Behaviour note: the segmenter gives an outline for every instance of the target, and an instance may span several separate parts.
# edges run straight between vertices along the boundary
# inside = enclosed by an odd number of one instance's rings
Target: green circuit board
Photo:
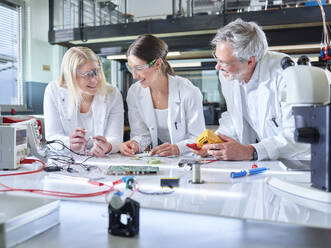
[[[151,174],[155,174],[159,171],[159,167],[153,166],[142,166],[126,165],[124,166],[109,166],[107,173],[107,175],[138,175]]]

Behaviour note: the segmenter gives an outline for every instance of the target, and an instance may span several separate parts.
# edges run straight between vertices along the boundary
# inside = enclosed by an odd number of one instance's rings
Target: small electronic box
[[[0,125],[0,170],[7,169],[16,169],[20,167],[20,162],[25,159],[28,154],[27,134],[27,130],[26,126],[11,126],[2,124],[4,125]]]

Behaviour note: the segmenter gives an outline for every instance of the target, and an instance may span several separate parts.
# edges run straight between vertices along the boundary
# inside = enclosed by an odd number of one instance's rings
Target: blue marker
[[[269,169],[268,168],[263,167],[259,168],[251,169],[247,170],[243,170],[239,172],[231,172],[231,178],[236,178],[240,177],[253,175],[258,174],[265,172],[265,171]]]

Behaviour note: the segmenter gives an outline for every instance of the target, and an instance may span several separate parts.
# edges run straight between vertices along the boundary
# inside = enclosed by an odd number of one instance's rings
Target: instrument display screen
[[[16,130],[16,145],[21,145],[27,143],[27,131],[26,129],[24,130]]]

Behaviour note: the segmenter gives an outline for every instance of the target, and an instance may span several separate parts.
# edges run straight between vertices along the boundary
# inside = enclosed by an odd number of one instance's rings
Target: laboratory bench
[[[279,189],[270,184],[271,179],[281,180],[306,187],[310,185],[310,173],[299,166],[289,169],[286,161],[261,161],[254,163],[259,167],[267,167],[267,171],[261,174],[236,178],[230,178],[231,172],[252,169],[253,161],[216,161],[200,165],[202,184],[192,184],[192,171],[189,166],[179,167],[178,162],[182,159],[192,159],[192,157],[159,157],[160,163],[151,165],[160,168],[156,174],[133,175],[138,184],[139,190],[133,191],[127,189],[124,183],[116,185],[115,189],[123,193],[122,198],[129,197],[140,203],[140,230],[138,235],[132,238],[115,236],[108,233],[108,203],[113,193],[96,197],[76,198],[52,197],[23,192],[0,193],[0,199],[6,196],[32,198],[40,198],[52,201],[60,200],[58,210],[59,223],[38,235],[16,245],[15,247],[41,247],[47,243],[47,247],[203,247],[210,246],[241,247],[331,247],[331,204],[323,201],[307,199]],[[109,175],[109,166],[148,166],[151,161],[151,157],[134,158],[125,157],[118,154],[113,154],[103,158],[92,158],[84,162],[84,166],[74,165],[71,173],[66,171],[56,172],[41,172],[29,175],[0,177],[0,183],[15,188],[51,190],[67,192],[87,193],[99,191],[103,188],[87,183],[87,179],[109,184],[124,176],[118,175]],[[179,178],[179,187],[171,188],[160,188],[160,178]],[[31,165],[23,165],[20,170],[36,169],[39,165],[35,163]],[[76,162],[83,162],[85,157],[75,157]],[[1,175],[12,171],[0,171]],[[90,166],[90,171],[85,170],[85,166]]]

